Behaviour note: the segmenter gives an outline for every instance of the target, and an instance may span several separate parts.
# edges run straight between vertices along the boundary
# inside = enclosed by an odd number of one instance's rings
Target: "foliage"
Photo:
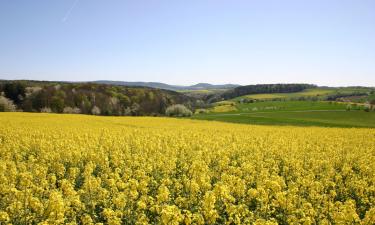
[[[80,114],[81,112],[81,110],[77,107],[71,108],[73,107],[66,107],[63,109],[63,113],[72,114]]]
[[[0,95],[0,112],[9,112],[16,111],[16,107],[13,102],[9,99],[5,97]]]
[[[356,96],[367,96],[367,92],[354,92],[352,93],[339,93],[331,94],[328,96],[327,96],[326,100],[331,101],[340,101],[345,100],[345,98]]]
[[[4,92],[5,96],[14,101],[18,108],[28,112],[40,112],[42,108],[50,108],[52,112],[59,113],[72,113],[71,109],[80,109],[73,112],[75,113],[92,114],[92,110],[94,106],[100,108],[100,115],[157,115],[164,114],[166,108],[171,105],[184,103],[189,104],[193,99],[182,94],[172,91],[139,87],[131,87],[101,84],[87,83],[40,82],[33,81],[0,81],[0,93]]]
[[[200,109],[202,108],[198,109],[195,111],[195,114],[204,114],[210,112],[206,109]]]
[[[101,113],[101,111],[99,107],[95,106],[94,106],[91,111],[92,114],[95,115],[100,115]]]
[[[192,112],[185,106],[180,104],[176,104],[176,105],[169,106],[166,110],[165,114],[168,116],[177,117],[188,117],[192,116]]]
[[[45,113],[52,113],[52,112],[51,108],[47,107],[44,107],[40,109],[40,112]]]
[[[5,96],[6,97],[13,101],[15,104],[19,104],[24,98],[26,94],[26,85],[24,82],[16,81],[15,82],[11,82],[2,84],[0,84],[0,92],[4,92]]]
[[[74,115],[11,113],[0,113],[0,129],[0,223],[27,224],[259,224],[373,224],[375,213],[375,160],[373,138],[375,134],[375,129],[311,128],[236,125],[227,123],[181,120],[169,118],[101,117]]]

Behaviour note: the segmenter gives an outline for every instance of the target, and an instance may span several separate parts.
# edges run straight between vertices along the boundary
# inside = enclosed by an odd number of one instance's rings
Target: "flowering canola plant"
[[[184,119],[140,117],[100,117],[96,116],[18,113],[0,113],[0,224],[373,224],[375,220],[375,129],[340,128],[256,126]]]

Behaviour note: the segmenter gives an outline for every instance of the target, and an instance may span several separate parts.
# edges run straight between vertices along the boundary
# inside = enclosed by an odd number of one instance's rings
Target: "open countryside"
[[[367,0],[344,1],[340,0],[280,1],[145,0],[90,1],[86,0],[40,1],[0,1],[0,225],[375,225],[375,1]]]
[[[211,111],[196,114],[193,118],[198,119],[223,121],[239,123],[258,124],[281,125],[319,126],[344,127],[375,127],[375,113],[368,113],[363,110],[364,105],[353,103],[331,102],[309,101],[266,101],[262,102],[237,104],[232,102],[222,102],[213,107]]]

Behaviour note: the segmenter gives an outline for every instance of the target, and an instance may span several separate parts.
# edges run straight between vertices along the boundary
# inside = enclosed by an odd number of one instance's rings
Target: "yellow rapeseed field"
[[[143,117],[100,117],[94,116],[15,113],[0,113],[0,224],[197,224],[375,224],[375,129],[321,128],[258,126],[178,119]]]

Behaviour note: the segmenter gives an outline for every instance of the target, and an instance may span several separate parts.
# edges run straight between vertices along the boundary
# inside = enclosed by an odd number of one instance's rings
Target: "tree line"
[[[314,88],[318,87],[316,85],[308,84],[258,84],[256,85],[250,85],[240,86],[222,93],[214,95],[209,96],[208,95],[206,100],[210,102],[212,102],[229,99],[245,95],[253,94],[274,93],[290,93],[302,91],[309,88]]]
[[[290,93],[302,91],[309,88],[313,88],[317,87],[315,85],[307,84],[259,84],[255,85],[252,85],[240,86],[222,94],[222,97],[227,99],[228,98],[234,98],[240,96],[252,94],[273,93]]]
[[[38,81],[0,81],[0,95],[3,101],[8,101],[7,103],[13,104],[17,110],[29,112],[75,113],[105,115],[159,115],[164,114],[167,107],[176,104],[184,104],[191,107],[193,103],[192,99],[182,94],[172,91],[142,87],[131,87],[112,85],[89,83],[40,82]]]

